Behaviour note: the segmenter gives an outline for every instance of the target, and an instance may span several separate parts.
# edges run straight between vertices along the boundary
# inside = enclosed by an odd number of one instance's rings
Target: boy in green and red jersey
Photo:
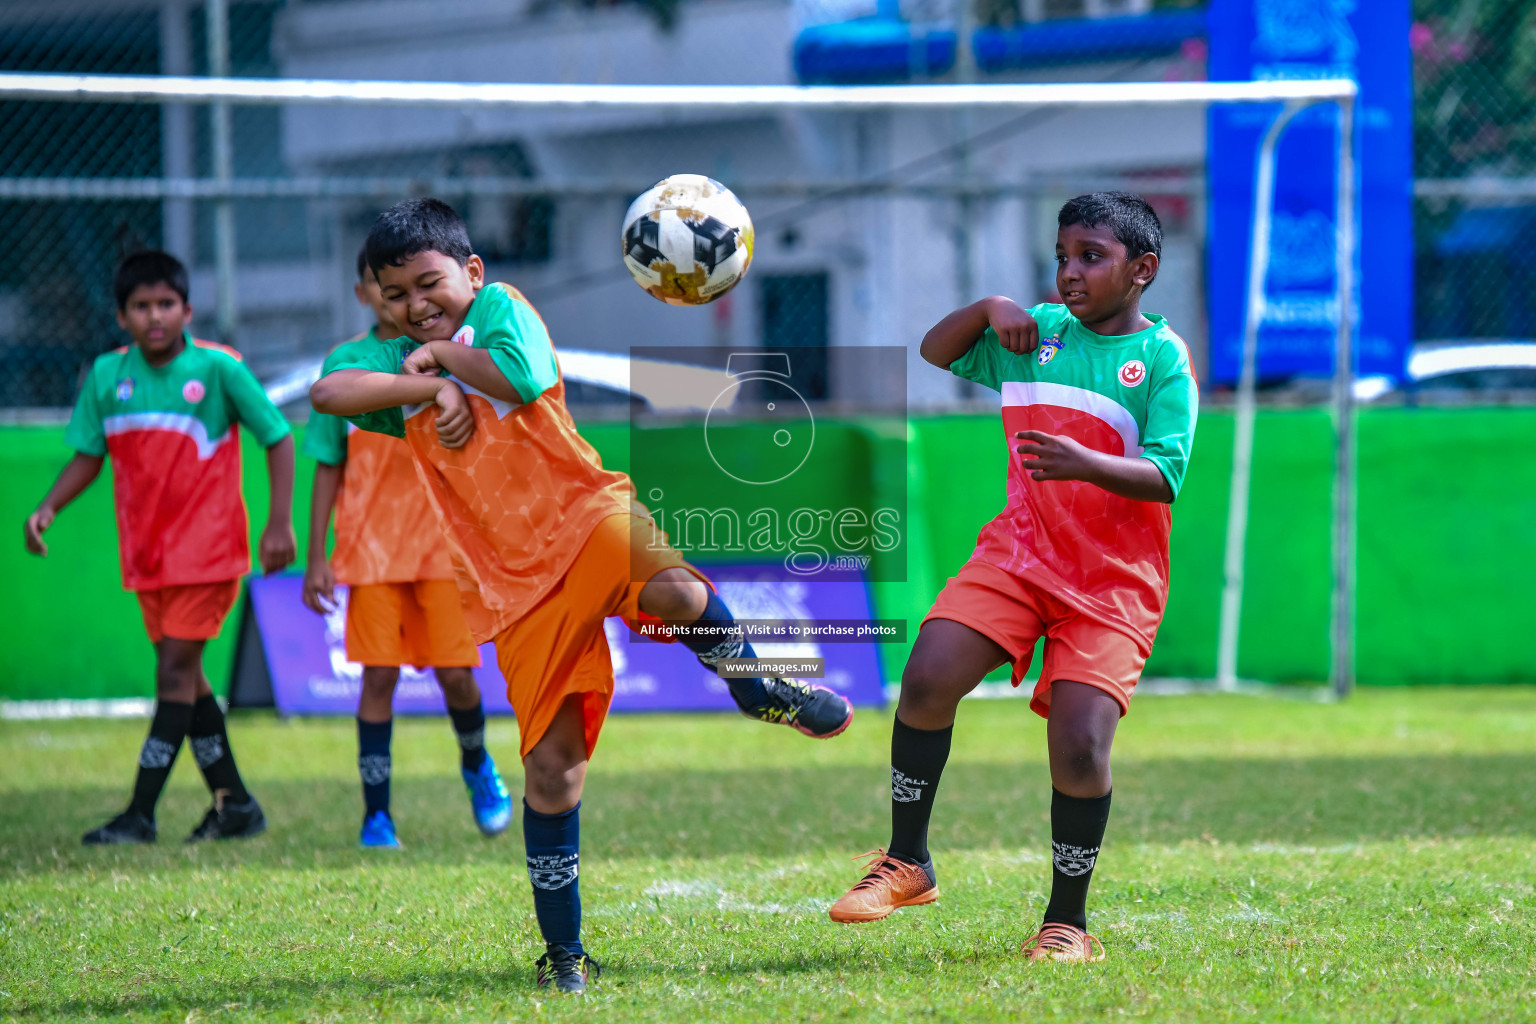
[[[363,848],[400,848],[390,808],[393,700],[402,664],[434,668],[460,748],[461,774],[468,789],[477,826],[488,836],[505,832],[512,818],[511,800],[493,758],[484,747],[484,705],[472,670],[481,660],[465,618],[448,545],[406,442],[387,434],[358,430],[342,419],[315,412],[305,430],[303,451],[317,461],[312,494],[310,534],[303,600],[313,610],[324,615],[333,608],[336,582],[348,585],[345,638],[348,660],[364,665],[357,717],[359,769],[366,809],[359,840]],[[368,355],[401,333],[386,309],[364,248],[357,254],[356,298],[373,312],[376,324],[363,336],[338,346],[326,357],[321,374]],[[336,543],[330,560],[325,547],[334,508]]]
[[[921,354],[932,363],[1000,392],[1010,456],[1006,508],[982,530],[971,558],[940,594],[924,622],[905,670],[892,736],[892,838],[867,875],[828,912],[838,922],[878,921],[899,907],[932,903],[940,895],[926,841],[938,779],[947,759],[957,704],[994,667],[1012,661],[1014,686],[1026,672],[1036,642],[1045,637],[1043,669],[1030,706],[1046,720],[1052,784],[1052,890],[1042,926],[1022,947],[1030,960],[1102,960],[1102,946],[1086,932],[1086,895],[1108,817],[1111,790],[1110,749],[1163,615],[1168,589],[1170,508],[1182,482],[1194,435],[1198,394],[1186,347],[1161,317],[1140,312],[1140,295],[1156,276],[1161,248],[1161,226],[1148,203],[1129,193],[1105,192],[1073,198],[1059,213],[1057,288],[1064,304],[1041,304],[1027,311],[1002,296],[986,299],[950,314],[924,337]]]
[[[156,650],[156,709],[142,753],[129,809],[82,838],[89,845],[155,841],[155,805],[185,737],[215,801],[188,841],[254,836],[266,829],[262,809],[246,789],[233,759],[223,717],[202,669],[203,644],[217,634],[250,567],[247,518],[242,493],[238,424],[247,427],[266,450],[272,492],[268,520],[259,542],[258,557],[264,572],[274,572],[294,561],[296,546],[290,516],[294,463],[291,429],[233,349],[192,338],[185,329],[192,315],[185,267],[168,253],[144,250],[123,260],[114,282],[119,324],[134,342],[95,360],[66,429],[66,442],[77,451],[25,525],[26,547],[36,555],[47,555],[42,536],[57,515],[97,477],[105,457],[111,455],[123,583],[137,594],[147,632]]]

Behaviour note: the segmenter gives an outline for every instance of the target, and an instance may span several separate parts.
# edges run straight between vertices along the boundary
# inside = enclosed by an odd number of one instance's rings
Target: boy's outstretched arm
[[[945,369],[968,352],[990,326],[996,331],[1003,347],[1010,352],[1019,353],[1032,351],[1039,345],[1039,330],[1035,319],[1014,301],[1003,296],[991,296],[961,308],[949,314],[926,333],[920,347],[920,353],[926,361]]]
[[[1156,464],[1146,458],[1117,456],[1091,449],[1068,437],[1029,430],[1014,434],[1020,442],[1015,450],[1024,457],[1024,469],[1035,481],[1073,480],[1091,483],[1119,496],[1140,501],[1173,503],[1174,494],[1167,480]]]
[[[43,533],[49,528],[57,514],[89,486],[99,474],[105,457],[76,453],[61,471],[54,483],[36,509],[25,521],[24,537],[27,550],[39,556],[47,556],[47,547],[42,538]]]
[[[327,614],[334,606],[335,576],[327,558],[326,545],[333,510],[343,477],[345,464],[330,465],[317,462],[312,489],[310,525],[306,569],[302,593],[303,602],[318,614]]]
[[[454,382],[442,377],[389,373],[358,368],[345,368],[332,371],[321,378],[311,387],[310,398],[315,411],[343,417],[354,417],[379,410],[434,402],[441,413],[435,422],[440,441],[448,449],[460,448],[469,440],[474,428],[473,416],[463,393]]]
[[[273,573],[292,563],[296,556],[296,544],[291,517],[295,462],[293,438],[290,432],[266,450],[270,489],[269,515],[258,544],[258,561],[264,573]]]
[[[515,404],[523,404],[524,400],[497,364],[489,350],[472,348],[451,342],[436,341],[421,345],[405,359],[402,368],[405,373],[436,376],[441,371],[446,371],[470,386],[494,398]]]

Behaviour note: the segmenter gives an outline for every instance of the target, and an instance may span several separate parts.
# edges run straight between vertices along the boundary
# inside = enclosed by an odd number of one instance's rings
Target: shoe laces
[[[853,887],[853,891],[873,889],[882,883],[893,884],[897,881],[897,877],[908,864],[890,856],[884,848],[877,848],[850,858],[855,861],[865,858],[870,858],[864,865],[867,873],[862,880]]]
[[[1103,955],[1103,944],[1095,937],[1083,930],[1067,924],[1054,922],[1044,924],[1036,935],[1024,943],[1023,952],[1032,953],[1037,951],[1056,950],[1081,951],[1086,956],[1095,955],[1095,948],[1098,955]]]
[[[600,963],[585,953],[576,954],[560,946],[548,946],[545,953],[536,962],[540,984],[553,978],[565,975],[585,975],[588,981],[599,977],[602,969]]]

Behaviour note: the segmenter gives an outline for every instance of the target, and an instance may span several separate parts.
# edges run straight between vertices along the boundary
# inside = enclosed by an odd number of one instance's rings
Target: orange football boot
[[[1105,958],[1104,948],[1097,938],[1074,926],[1062,923],[1045,923],[1039,932],[1021,945],[1021,950],[1030,961],[1049,960],[1060,962],[1079,963],[1099,962]]]
[[[858,856],[852,859],[874,858],[865,865],[869,870],[863,879],[829,909],[829,918],[838,923],[858,923],[879,920],[889,916],[895,909],[935,902],[940,895],[931,863],[918,865],[890,856],[881,848]]]

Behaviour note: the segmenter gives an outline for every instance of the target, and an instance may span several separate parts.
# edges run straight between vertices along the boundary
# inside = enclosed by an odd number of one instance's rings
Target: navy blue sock
[[[577,954],[583,954],[580,938],[581,908],[579,889],[579,805],[561,814],[546,815],[534,810],[524,801],[523,827],[527,866],[532,887],[536,914],[542,935],[547,944],[558,944]]]
[[[461,750],[461,768],[474,773],[479,770],[485,759],[484,739],[485,717],[483,710],[483,703],[478,702],[474,707],[466,709],[448,708],[448,714]]]
[[[388,813],[390,800],[390,781],[392,766],[391,748],[392,719],[381,723],[366,722],[359,717],[357,721],[359,750],[358,766],[362,781],[365,805],[365,816],[381,810]]]
[[[695,654],[706,667],[716,669],[721,658],[752,658],[756,656],[751,644],[744,639],[741,627],[737,624],[731,611],[714,591],[710,590],[706,607],[685,638],[681,637],[680,642]],[[726,683],[738,705],[744,707],[757,707],[767,702],[768,694],[760,678],[727,679]]]

